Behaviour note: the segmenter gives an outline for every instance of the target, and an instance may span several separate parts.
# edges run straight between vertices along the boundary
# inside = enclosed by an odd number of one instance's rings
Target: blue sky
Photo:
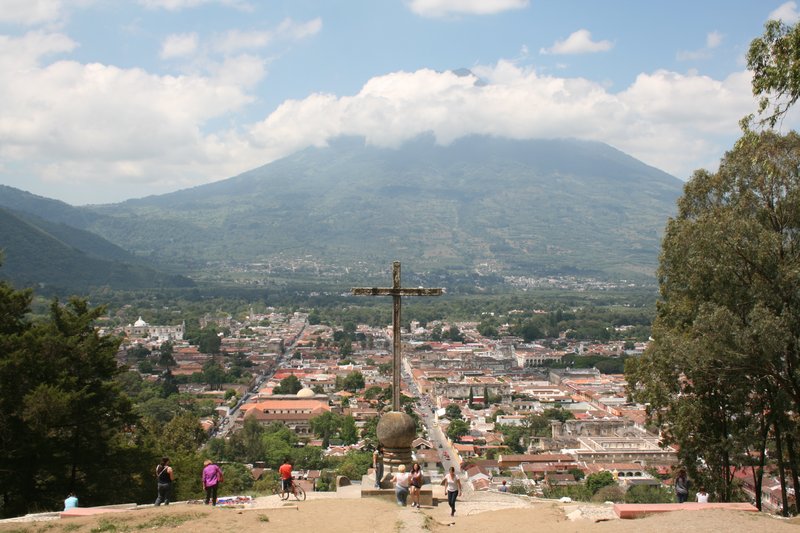
[[[763,0],[644,1],[636,0],[129,0],[0,0],[0,183],[76,204],[105,203],[177,190],[229,177],[340,135],[360,135],[370,144],[393,147],[422,132],[432,132],[441,144],[473,133],[519,138],[575,137],[606,142],[684,180],[697,168],[713,168],[739,135],[738,119],[756,110],[744,57],[750,41],[761,34],[768,17],[796,23],[800,9],[795,2]],[[795,113],[781,125],[785,129],[797,126]],[[455,76],[453,69],[470,69],[471,76]]]

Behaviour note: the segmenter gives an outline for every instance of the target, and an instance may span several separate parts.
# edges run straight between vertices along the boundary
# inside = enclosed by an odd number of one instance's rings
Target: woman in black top
[[[160,464],[156,466],[157,486],[157,498],[154,505],[158,506],[162,503],[168,506],[174,478],[173,470],[169,465],[169,457],[163,457]]]

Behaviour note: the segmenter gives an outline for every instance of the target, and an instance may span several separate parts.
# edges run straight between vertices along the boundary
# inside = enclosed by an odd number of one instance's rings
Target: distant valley
[[[575,274],[588,277],[652,279],[657,262],[661,233],[682,189],[682,181],[602,143],[571,140],[512,140],[489,137],[468,137],[446,146],[436,145],[431,137],[425,135],[396,149],[367,147],[362,139],[342,138],[323,148],[312,148],[229,179],[165,195],[142,198],[112,205],[76,207],[0,186],[0,205],[37,219],[90,232],[115,245],[94,257],[173,272],[197,273],[222,266],[257,265],[265,271],[299,269],[326,275],[361,269],[368,273],[386,272],[389,262],[396,259],[418,272],[455,271],[501,277],[512,276]],[[1,275],[15,265],[17,243],[6,240],[0,246],[8,249]]]

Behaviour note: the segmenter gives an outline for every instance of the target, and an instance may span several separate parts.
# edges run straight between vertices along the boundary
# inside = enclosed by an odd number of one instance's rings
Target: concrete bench
[[[666,504],[615,504],[613,508],[618,517],[624,519],[628,519],[639,518],[650,514],[677,511],[693,511],[709,509],[724,509],[737,511],[758,512],[758,509],[750,503],[726,503],[722,502],[714,503],[707,503],[688,502],[681,504],[676,503]]]

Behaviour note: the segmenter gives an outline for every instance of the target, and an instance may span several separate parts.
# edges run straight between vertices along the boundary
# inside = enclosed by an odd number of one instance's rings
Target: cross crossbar
[[[444,290],[440,288],[402,288],[400,281],[401,264],[396,260],[393,264],[393,286],[388,288],[351,288],[352,295],[369,296],[393,296],[393,374],[392,407],[393,411],[400,411],[401,353],[401,337],[400,333],[401,313],[401,296],[435,296],[443,294]]]

